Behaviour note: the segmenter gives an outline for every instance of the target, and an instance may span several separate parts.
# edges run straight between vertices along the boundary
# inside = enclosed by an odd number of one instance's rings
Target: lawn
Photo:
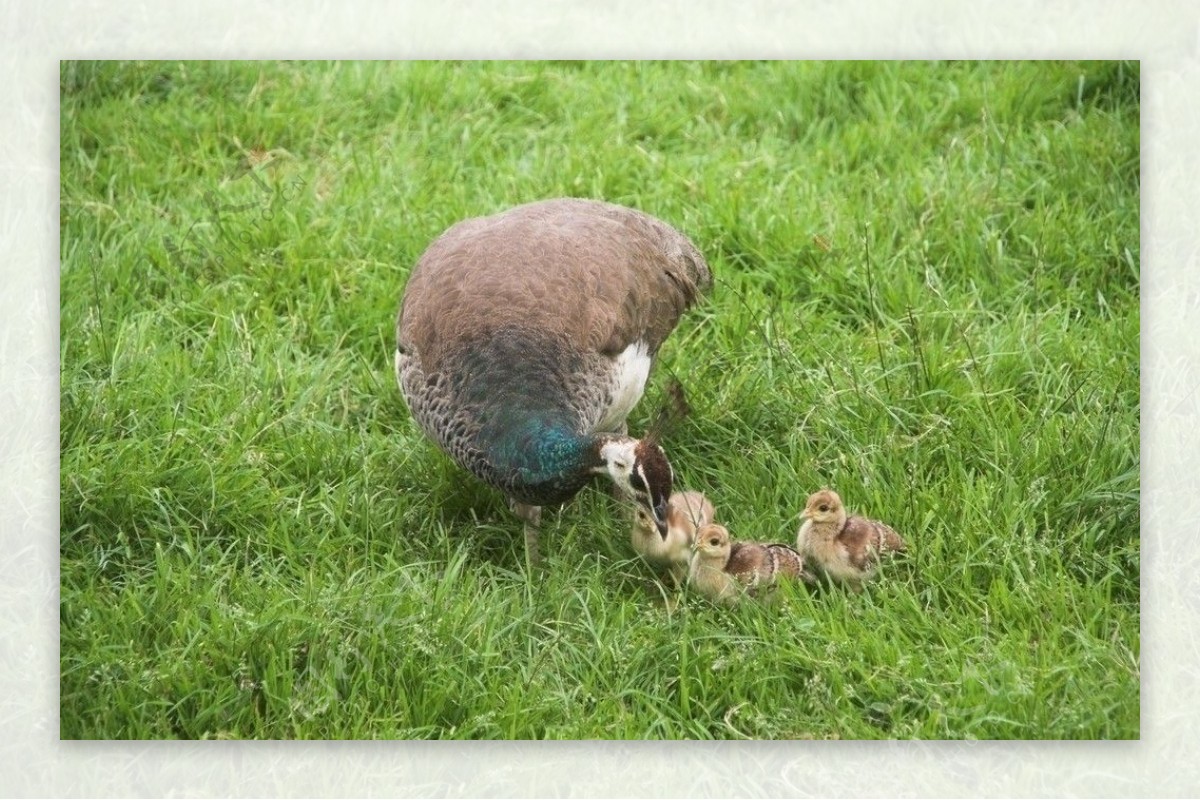
[[[439,63],[63,62],[61,78],[61,737],[66,738],[1138,738],[1140,730],[1139,369],[1139,65],[1127,62],[875,63]],[[806,494],[825,485],[905,535],[911,549],[862,594],[786,587],[775,604],[717,608],[697,596],[668,597],[629,549],[629,515],[598,484],[543,520],[541,570],[527,571],[521,528],[501,497],[453,465],[414,426],[392,376],[394,314],[408,271],[428,243],[455,220],[563,194],[640,207],[686,231],[712,265],[717,285],[669,339],[630,430],[649,424],[670,375],[682,380],[693,410],[664,440],[681,487],[705,490],[736,538],[793,542]]]

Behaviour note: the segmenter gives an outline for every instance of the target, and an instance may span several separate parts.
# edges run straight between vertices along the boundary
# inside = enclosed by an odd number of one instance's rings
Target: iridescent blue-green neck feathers
[[[587,393],[579,384],[580,376],[586,374],[578,356],[553,338],[532,336],[528,332],[500,330],[447,357],[446,366],[459,410],[472,422],[464,432],[473,450],[483,456],[472,469],[522,502],[537,505],[565,502],[592,478],[600,463],[595,436],[585,429],[584,413],[578,404]]]
[[[514,412],[516,417],[485,432],[482,442],[497,480],[507,487],[512,495],[525,502],[543,504],[565,502],[593,477],[595,467],[599,464],[594,436],[579,434],[563,421],[546,416],[532,415],[519,418],[519,412]],[[511,412],[504,412],[502,416],[509,416]]]

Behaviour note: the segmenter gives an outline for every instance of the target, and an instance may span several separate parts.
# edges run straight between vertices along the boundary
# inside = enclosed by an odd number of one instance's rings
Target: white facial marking
[[[633,491],[629,481],[636,458],[634,450],[637,440],[629,439],[614,439],[601,446],[600,453],[605,462],[604,466],[599,468],[610,476],[616,485],[626,493],[632,495]]]
[[[648,490],[649,483],[647,479],[644,468],[641,462],[639,462],[634,466],[634,471],[640,480],[646,492]]]

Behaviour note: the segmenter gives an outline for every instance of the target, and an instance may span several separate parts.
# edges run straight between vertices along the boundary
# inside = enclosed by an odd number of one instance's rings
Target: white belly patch
[[[651,360],[646,344],[640,340],[630,345],[614,359],[611,395],[611,401],[594,428],[597,431],[616,431],[641,398],[650,372]]]

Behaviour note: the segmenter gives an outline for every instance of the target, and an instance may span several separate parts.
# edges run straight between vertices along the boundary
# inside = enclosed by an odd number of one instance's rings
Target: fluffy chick
[[[838,493],[826,488],[810,495],[801,516],[804,520],[797,534],[797,549],[812,562],[816,563],[826,575],[858,592],[862,590],[862,583],[874,576],[881,553],[905,550],[905,543],[893,529],[884,523],[848,514]]]
[[[632,548],[655,569],[666,570],[676,587],[681,586],[687,574],[695,530],[713,521],[715,514],[714,506],[702,493],[694,491],[674,492],[669,498],[666,515],[667,532],[665,537],[660,535],[649,513],[639,505],[636,510],[631,536]]]
[[[757,594],[770,589],[781,579],[794,578],[810,581],[813,577],[804,570],[803,558],[799,553],[786,545],[731,541],[728,530],[721,525],[709,524],[698,528],[695,537],[694,550],[688,573],[689,584],[710,600],[730,604],[737,603],[743,593]]]

